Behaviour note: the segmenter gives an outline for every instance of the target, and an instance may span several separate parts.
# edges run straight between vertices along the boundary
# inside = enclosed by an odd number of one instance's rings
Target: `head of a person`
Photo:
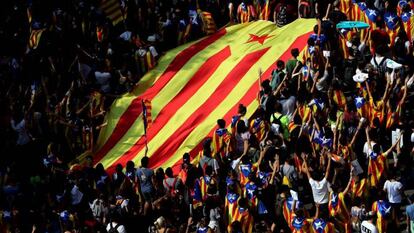
[[[226,128],[226,121],[223,119],[218,119],[217,122],[218,127],[221,128]]]
[[[155,172],[155,176],[156,180],[161,181],[164,179],[165,175],[165,173],[162,167],[158,168]]]
[[[145,156],[141,159],[141,166],[145,168],[147,168],[149,163],[149,157]]]
[[[239,104],[238,110],[238,114],[242,115],[243,116],[246,114],[247,110],[246,106],[242,105],[244,104]]]
[[[300,53],[298,48],[293,48],[291,51],[291,53],[292,57],[297,58],[299,56],[299,52]]]
[[[240,134],[247,132],[248,129],[247,128],[244,121],[240,121],[237,123],[236,130],[237,128],[237,133]]]
[[[104,167],[102,163],[98,163],[95,168],[95,169],[98,175],[99,174],[104,174],[105,172],[105,171]]]
[[[374,145],[373,144],[372,149],[374,153],[379,154],[381,152],[381,148],[379,144],[378,143]]]
[[[285,62],[282,60],[278,60],[276,63],[277,69],[279,70],[283,70],[285,67]]]
[[[127,171],[131,171],[135,169],[135,163],[134,162],[130,160],[130,162],[129,160],[126,164],[126,169]]]
[[[115,169],[116,173],[122,173],[123,168],[122,163],[121,165],[120,163],[116,165]]]
[[[209,165],[207,166],[206,166],[205,170],[205,174],[208,176],[212,176],[213,174],[213,167]]]
[[[315,170],[311,172],[311,176],[314,180],[321,181],[323,179],[323,175],[322,172],[321,172],[316,169]]]
[[[211,142],[212,142],[211,138],[206,138],[203,143],[203,155],[209,157],[211,156]]]
[[[171,167],[168,167],[165,171],[165,175],[170,178],[171,178],[175,177],[173,175],[173,171]]]
[[[190,154],[187,152],[183,154],[183,164],[187,164],[186,165],[190,164]]]
[[[295,215],[299,218],[304,218],[305,216],[304,212],[302,208],[299,208],[295,210]]]
[[[154,223],[154,224],[158,230],[166,228],[166,221],[164,217],[162,216],[160,216]]]

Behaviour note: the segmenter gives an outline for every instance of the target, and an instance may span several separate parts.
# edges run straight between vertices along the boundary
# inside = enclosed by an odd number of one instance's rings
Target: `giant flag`
[[[132,159],[137,165],[145,153],[144,125],[142,119],[142,100],[147,100],[151,102],[152,125],[147,131],[149,165],[152,168],[173,166],[176,170],[181,163],[182,154],[189,151],[192,159],[200,151],[203,139],[214,134],[217,119],[222,118],[231,123],[231,117],[237,113],[238,104],[242,103],[248,107],[248,118],[259,105],[256,98],[259,88],[257,75],[259,68],[265,71],[263,77],[269,77],[278,59],[287,60],[290,56],[290,49],[297,48],[303,50],[316,21],[312,19],[300,19],[279,29],[269,21],[259,21],[236,25],[222,29],[212,35],[191,43],[183,45],[168,52],[160,59],[157,66],[142,78],[133,91],[116,100],[111,107],[106,117],[107,126],[102,129],[94,153],[94,159],[96,163],[102,163],[110,172],[119,163],[123,164]]]

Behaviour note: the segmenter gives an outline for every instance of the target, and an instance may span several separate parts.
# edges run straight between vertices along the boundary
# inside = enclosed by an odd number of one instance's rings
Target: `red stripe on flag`
[[[160,112],[157,117],[154,121],[153,127],[149,128],[147,132],[147,140],[151,141],[157,134],[167,123],[171,118],[171,114],[175,112],[183,105],[187,102],[189,98],[195,94],[214,73],[218,68],[231,54],[230,47],[228,46],[222,50],[211,57],[203,64],[179,93],[179,94],[172,99]],[[125,163],[130,160],[134,158],[139,151],[145,146],[143,137],[139,137],[139,138],[130,149],[121,156],[114,164],[115,165],[118,163]]]
[[[153,86],[146,91],[143,95],[139,96],[134,99],[120,118],[111,135],[107,140],[100,150],[94,155],[94,160],[98,162],[115,146],[128,130],[141,113],[142,112],[141,99],[147,99],[151,100],[154,96],[163,89],[163,88],[176,74],[193,56],[215,42],[226,34],[226,30],[222,29],[216,33],[196,43],[182,51],[177,55],[157,81],[155,82]]]
[[[165,155],[176,151],[187,136],[202,122],[208,117],[210,112],[214,110],[237,85],[244,76],[250,69],[270,48],[266,48],[261,50],[253,52],[245,56],[226,77],[220,85],[216,89],[209,99],[201,105],[179,129],[177,129],[175,133],[170,136],[168,140],[163,143],[151,157],[149,165],[151,167],[157,167],[163,164],[169,157]]]
[[[299,48],[306,44],[308,39],[312,32],[304,34],[296,39],[284,53],[270,66],[266,70],[262,75],[262,77],[269,77],[271,73],[275,67],[278,60],[283,60],[285,61],[289,59],[291,55],[290,52],[293,48]],[[240,102],[245,104],[250,103],[256,98],[258,90],[258,86],[255,82],[237,104],[235,104],[226,114],[223,118],[226,122],[231,122],[231,118],[237,111]],[[195,158],[202,148],[203,139],[200,139],[200,143],[193,148],[190,152],[190,162]],[[182,164],[182,160],[178,160],[173,166],[174,174],[178,174]],[[212,128],[207,137],[212,137],[212,136],[216,128]],[[156,169],[156,166],[151,167]],[[172,152],[172,150],[170,154],[174,152]],[[149,160],[153,160],[152,158]]]

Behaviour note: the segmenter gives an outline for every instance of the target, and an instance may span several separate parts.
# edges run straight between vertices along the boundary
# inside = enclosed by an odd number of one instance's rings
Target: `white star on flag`
[[[390,16],[386,17],[388,23],[392,23],[394,19],[394,16],[393,18],[390,14]]]
[[[369,17],[370,16],[372,15],[377,16],[376,11],[371,9],[368,9],[369,13]]]
[[[322,229],[323,231],[322,222],[320,221],[316,222],[315,221],[315,226],[317,230],[320,229]]]

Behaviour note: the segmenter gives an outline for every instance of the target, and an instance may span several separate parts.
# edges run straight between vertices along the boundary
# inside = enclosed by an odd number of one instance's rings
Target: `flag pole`
[[[144,131],[144,136],[143,134],[145,141],[145,152],[144,156],[147,157],[148,149],[147,131],[148,122],[147,119],[147,108],[146,108],[144,100],[141,100],[143,111],[143,115]]]

